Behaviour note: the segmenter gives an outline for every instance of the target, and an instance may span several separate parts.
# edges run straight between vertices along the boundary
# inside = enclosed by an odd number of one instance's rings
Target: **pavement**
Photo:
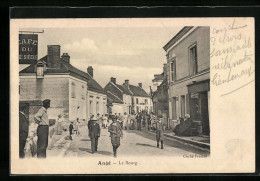
[[[195,146],[178,140],[169,136],[165,135],[166,137],[164,144],[164,150],[156,147],[155,133],[143,130],[144,131],[132,130],[124,130],[123,133],[124,135],[122,140],[121,138],[121,144],[118,150],[118,157],[131,156],[181,156],[188,154],[209,155],[209,151],[205,149],[200,149]],[[87,126],[84,125],[80,127],[80,135],[73,135],[73,140],[68,140],[68,132],[63,132],[61,138],[52,145],[47,151],[47,156],[58,156],[75,157],[73,156],[82,157],[88,156],[95,157],[95,156],[102,157],[112,157],[113,155],[112,147],[109,135],[108,130],[104,128],[101,129],[101,134],[99,140],[98,148],[98,152],[94,154],[91,154],[91,144],[90,140],[88,136],[88,131]]]
[[[204,150],[210,152],[210,137],[205,135],[193,136],[179,136],[175,135],[175,133],[169,130],[164,132],[164,136],[170,138],[174,139],[183,143],[184,144],[188,144],[197,148],[197,149]],[[155,132],[153,131],[146,131],[149,132],[155,135]]]

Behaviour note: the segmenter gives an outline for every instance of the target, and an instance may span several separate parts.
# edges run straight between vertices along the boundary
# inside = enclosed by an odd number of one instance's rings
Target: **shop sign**
[[[199,93],[191,93],[191,98],[199,98]]]
[[[19,34],[19,64],[30,64],[37,61],[38,55],[38,35],[36,34]]]

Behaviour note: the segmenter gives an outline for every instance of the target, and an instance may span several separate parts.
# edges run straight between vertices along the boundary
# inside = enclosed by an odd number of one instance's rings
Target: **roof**
[[[119,89],[123,91],[123,93],[128,95],[132,95],[132,94],[128,89],[121,85],[115,84]]]
[[[155,82],[153,81],[163,81],[164,79],[164,72],[160,74],[155,74],[154,76],[155,78],[151,81]]]
[[[60,58],[61,66],[59,69],[46,69],[45,74],[69,74],[73,76],[82,80],[87,81],[88,89],[88,90],[99,93],[103,94],[107,94],[106,93],[102,87],[87,73],[78,69],[70,64],[70,63],[65,62],[62,58]],[[38,63],[33,63],[28,67],[19,72],[21,73],[19,74],[36,73],[36,64]],[[45,56],[39,60],[37,61],[43,61],[47,62],[47,56]]]
[[[183,27],[170,41],[162,48],[166,51],[181,38],[193,28],[193,26],[187,26]]]
[[[109,91],[107,91],[107,96],[108,102],[114,103],[118,103],[123,104],[124,102],[119,98],[113,94]]]
[[[146,97],[150,97],[141,87],[137,86],[129,85],[129,87],[131,91],[132,93],[133,91],[134,96]]]

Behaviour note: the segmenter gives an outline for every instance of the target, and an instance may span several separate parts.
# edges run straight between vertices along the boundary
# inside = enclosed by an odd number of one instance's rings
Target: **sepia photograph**
[[[11,154],[13,173],[29,174],[70,173],[94,174],[123,173],[158,173],[178,173],[224,172],[222,165],[215,169],[212,165],[240,153],[247,144],[253,139],[252,135],[241,140],[233,136],[243,127],[247,134],[254,133],[254,120],[251,116],[247,123],[226,130],[229,124],[233,124],[237,119],[233,114],[243,113],[242,108],[237,107],[232,110],[229,104],[235,105],[231,93],[235,94],[245,87],[242,95],[250,93],[254,98],[254,40],[252,19],[227,19],[215,18],[220,22],[217,27],[207,18],[192,20],[183,18],[182,24],[178,18],[116,19],[102,19],[31,20],[11,20],[11,53],[11,75],[15,87],[12,91],[13,104],[12,115],[20,121],[11,123]],[[250,152],[251,158],[241,157],[239,163],[247,160],[251,166],[246,168],[252,170],[254,154]],[[249,97],[246,105],[255,105]],[[88,163],[89,170],[83,170],[84,163]],[[32,167],[40,164],[40,169],[36,170]],[[230,103],[225,105],[229,111],[224,111],[225,101]],[[54,162],[61,166],[55,170]],[[167,168],[165,164],[174,164]],[[223,148],[225,154],[221,157]],[[21,163],[26,163],[22,169]]]

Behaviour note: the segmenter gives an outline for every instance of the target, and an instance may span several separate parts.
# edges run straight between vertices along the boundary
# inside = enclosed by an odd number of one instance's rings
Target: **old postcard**
[[[11,127],[10,144],[11,174],[109,174],[148,173],[253,173],[255,169],[255,45],[254,18],[129,18],[111,19],[107,18],[91,19],[10,19],[10,49]]]

